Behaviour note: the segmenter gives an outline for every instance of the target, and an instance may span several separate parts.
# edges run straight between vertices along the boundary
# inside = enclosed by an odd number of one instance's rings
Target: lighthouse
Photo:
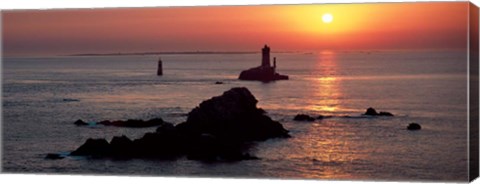
[[[157,74],[158,76],[162,76],[163,74],[163,69],[162,62],[161,58],[159,58],[158,63]]]
[[[269,48],[266,44],[262,50],[262,61],[261,66],[265,68],[271,67],[270,66],[270,46]]]
[[[273,63],[274,61],[273,66],[271,65],[270,60],[270,49],[271,48],[266,45],[263,46],[262,51],[261,65],[257,67],[251,68],[247,70],[242,71],[239,76],[240,81],[241,80],[255,80],[265,82],[273,81],[278,80],[287,80],[290,78],[286,75],[282,75],[276,72],[277,62],[276,64],[276,59],[274,56]]]

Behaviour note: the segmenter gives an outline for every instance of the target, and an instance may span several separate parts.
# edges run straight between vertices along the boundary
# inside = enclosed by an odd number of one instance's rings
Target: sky
[[[183,7],[95,9],[35,10],[14,10],[2,12],[2,33],[3,55],[8,56],[35,56],[98,53],[157,52],[168,51],[258,51],[265,44],[271,45],[273,51],[302,51],[347,50],[410,49],[467,49],[468,2],[441,2],[433,3],[423,2],[421,3],[392,3],[289,5]],[[323,22],[322,17],[329,13],[334,19],[330,22]]]

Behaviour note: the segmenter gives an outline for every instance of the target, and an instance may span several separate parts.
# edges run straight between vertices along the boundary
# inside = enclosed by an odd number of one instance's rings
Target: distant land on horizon
[[[139,55],[162,55],[185,54],[207,54],[205,55],[212,54],[258,54],[262,52],[258,51],[161,51],[155,52],[147,51],[145,52],[119,52],[115,53],[111,52],[107,53],[86,53],[74,54],[58,55],[61,56],[118,56]],[[370,53],[389,51],[417,52],[432,51],[463,51],[466,49],[459,49],[454,48],[450,49],[362,49],[356,50],[358,49],[348,50],[332,50],[328,49],[321,51],[302,51],[298,50],[294,51],[274,51],[270,53],[290,53],[305,54],[309,54],[320,53],[325,51],[330,52],[330,51],[344,53],[356,52],[369,54]]]
[[[120,56],[159,55],[163,55],[186,54],[184,55],[195,54],[203,55],[216,54],[260,54],[260,51],[154,51],[156,52],[148,51],[140,51],[138,52],[115,52],[93,53],[77,53],[73,54],[71,53],[48,55],[2,55],[3,58],[42,57],[59,57],[93,56]],[[287,51],[283,50],[270,52],[279,54],[283,53],[298,54],[313,54],[320,53],[331,54],[332,52],[337,53],[361,53],[368,54],[380,52],[387,52],[391,51],[404,52],[414,52],[437,51],[467,51],[464,49],[455,49],[450,49],[359,49],[345,50],[329,49],[314,51],[309,50],[303,51],[299,50]]]
[[[256,54],[261,52],[259,51],[167,51],[163,52],[132,52],[120,53],[122,52],[116,53],[90,53],[74,54],[64,55],[67,56],[108,56],[129,55],[158,55],[162,54],[162,55],[183,54]],[[290,51],[279,51],[277,52],[271,52],[274,53],[304,53],[309,54],[313,52]]]

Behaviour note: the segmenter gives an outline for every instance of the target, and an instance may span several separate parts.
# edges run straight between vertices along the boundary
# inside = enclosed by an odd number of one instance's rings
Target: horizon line
[[[62,54],[49,54],[41,55],[43,54],[32,55],[24,54],[14,55],[8,56],[8,54],[2,53],[0,58],[21,58],[44,57],[62,57],[69,56],[73,57],[77,56],[81,57],[82,56],[127,56],[150,55],[168,55],[183,54],[187,55],[202,54],[208,55],[209,54],[254,54],[262,53],[259,51],[211,51],[205,50],[206,51],[199,50],[194,51],[150,51],[128,52],[112,52],[90,53],[84,53]],[[409,49],[401,48],[399,49],[322,49],[314,51],[310,50],[293,50],[273,51],[270,53],[291,53],[314,54],[319,53],[327,51],[328,52],[371,52],[394,51],[456,51],[467,50],[464,48],[435,48]]]
[[[141,55],[161,55],[159,54],[167,55],[184,54],[188,55],[193,54],[206,54],[204,55],[213,54],[257,54],[262,52],[260,51],[225,51],[203,50],[197,50],[195,51],[149,51],[127,52],[114,52],[92,53],[85,53],[69,54],[55,55],[58,56],[118,56]],[[298,53],[309,54],[320,53],[325,51],[340,52],[370,52],[393,51],[431,51],[454,50],[463,50],[463,48],[425,48],[421,49],[323,49],[315,51],[309,50],[289,50],[271,51],[271,53]]]

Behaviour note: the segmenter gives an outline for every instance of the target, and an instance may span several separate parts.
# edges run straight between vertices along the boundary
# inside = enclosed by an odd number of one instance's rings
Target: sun
[[[322,17],[322,21],[325,23],[330,23],[333,21],[333,17],[332,14],[328,13],[324,14]]]

